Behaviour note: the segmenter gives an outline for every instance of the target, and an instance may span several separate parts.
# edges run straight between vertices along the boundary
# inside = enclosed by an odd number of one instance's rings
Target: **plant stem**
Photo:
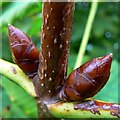
[[[53,2],[53,0],[51,0],[49,4],[49,2],[45,2],[43,5],[43,18],[42,31],[41,46],[39,58],[39,62],[38,73],[39,79],[35,80],[37,84],[35,84],[35,89],[36,87],[37,92],[41,98],[44,98],[45,96],[45,100],[43,101],[47,101],[49,102],[53,100],[50,100],[56,98],[53,96],[58,96],[57,100],[58,98],[59,100],[59,96],[58,94],[64,85],[67,75],[68,56],[69,54],[69,43],[71,35],[72,29],[72,25],[74,9],[74,2],[63,2],[57,3],[59,2]]]
[[[8,78],[19,85],[20,86],[29,94],[30,94],[30,95],[35,97],[36,95],[33,84],[30,80],[23,72],[18,66],[14,64],[1,59],[0,60],[0,74]]]
[[[93,99],[90,98],[83,102],[79,101],[75,102],[65,102],[63,101],[57,102],[53,104],[47,104],[48,110],[53,116],[53,117],[60,118],[82,118],[80,117],[89,118],[113,118],[120,117],[119,110],[120,112],[120,105],[116,103],[110,103]],[[1,74],[8,78],[19,85],[21,87],[28,93],[32,96],[36,96],[33,84],[32,83],[28,78],[18,66],[9,62],[5,61],[1,59],[0,60],[0,74]],[[84,110],[79,108],[77,109],[75,109],[75,107],[76,105],[80,107],[80,106],[86,108]],[[94,107],[98,108],[99,112],[93,110],[97,110]],[[109,108],[109,110],[103,110],[106,108],[107,109]],[[87,106],[90,109],[88,110],[87,111]],[[101,112],[100,113],[100,114],[97,113]],[[98,106],[95,106],[96,105]]]
[[[39,57],[38,77],[39,78],[34,79],[34,83],[35,89],[39,99],[37,99],[38,106],[39,118],[48,118],[52,116],[47,111],[46,107],[48,103],[53,103],[59,100],[60,99],[59,94],[64,85],[65,81],[67,77],[67,67],[68,63],[69,47],[69,43],[71,35],[72,29],[72,25],[74,9],[74,2],[63,2],[57,3],[59,2],[54,2],[54,0],[49,0],[49,2],[44,2],[43,5],[42,14],[43,12],[42,22],[43,20],[42,26],[42,30],[41,45]],[[42,105],[42,110],[41,108]]]
[[[86,48],[89,38],[92,26],[92,24],[94,20],[95,16],[98,6],[98,0],[91,0],[93,1],[91,7],[90,11],[86,25],[85,30],[83,36],[83,37],[79,50],[77,58],[74,69],[78,68],[81,64],[82,62],[82,61]]]
[[[57,118],[115,118],[120,117],[119,110],[120,112],[120,105],[114,103],[110,103],[102,101],[89,99],[87,100],[86,100],[82,102],[78,101],[79,102],[56,102],[58,103],[48,105],[48,107],[52,115]],[[116,105],[116,109],[115,107]]]

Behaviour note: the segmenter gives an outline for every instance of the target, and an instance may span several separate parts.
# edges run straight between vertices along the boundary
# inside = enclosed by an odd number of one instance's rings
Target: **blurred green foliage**
[[[83,60],[83,63],[93,58],[105,55],[106,54],[112,52],[113,54],[113,61],[111,71],[111,75],[109,81],[105,87],[95,96],[95,98],[112,102],[118,102],[118,86],[120,83],[120,79],[118,79],[118,75],[120,74],[118,70],[118,65],[120,65],[120,57],[118,54],[118,49],[120,49],[118,43],[118,3],[101,3],[100,1],[98,8],[96,16],[94,22],[92,26],[92,29],[89,40]],[[0,41],[2,41],[2,58],[8,61],[13,62],[9,47],[8,41],[7,30],[7,25],[8,23],[12,24],[22,30],[30,36],[35,43],[39,50],[40,48],[40,39],[42,20],[42,3],[40,2],[6,2],[2,2],[2,13],[0,17],[0,24],[2,21],[2,33],[2,37]],[[0,97],[0,101],[3,101],[1,106],[0,104],[0,111],[2,114],[0,112],[0,117],[1,116],[5,118],[33,118],[37,117],[37,113],[36,106],[34,98],[28,95],[24,90],[14,83],[8,80],[4,77],[0,77],[2,78],[2,83],[0,85],[0,96],[2,93],[2,97]],[[92,3],[83,2],[81,3],[76,3],[74,18],[72,37],[70,47],[71,47],[70,52],[68,70],[68,74],[71,72],[74,67],[75,62],[83,34],[85,27],[91,4]]]

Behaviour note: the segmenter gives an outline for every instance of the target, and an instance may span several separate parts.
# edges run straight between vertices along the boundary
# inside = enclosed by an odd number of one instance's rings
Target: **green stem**
[[[58,103],[48,105],[48,107],[52,115],[57,118],[115,118],[120,117],[119,110],[120,105],[112,103],[108,103],[107,101],[107,103],[103,101],[88,99],[90,100],[87,100],[83,102],[77,101],[79,102],[56,102]],[[119,107],[118,108],[114,108],[115,105]]]
[[[93,1],[91,7],[90,11],[86,25],[85,30],[83,36],[83,37],[79,50],[77,58],[74,69],[78,68],[81,64],[82,62],[82,61],[86,48],[89,38],[92,26],[92,24],[94,20],[95,16],[98,6],[98,0],[91,0]]]
[[[18,66],[9,62],[5,61],[1,59],[0,60],[0,74],[8,78],[19,85],[20,86],[28,93],[32,96],[36,96],[33,84],[30,80],[23,72]]]

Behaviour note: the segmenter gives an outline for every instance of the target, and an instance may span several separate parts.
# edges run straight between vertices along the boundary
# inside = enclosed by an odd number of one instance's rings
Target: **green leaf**
[[[17,117],[15,118],[24,117],[31,118],[29,117],[36,118],[37,116],[37,111],[36,104],[34,98],[27,94],[21,87],[14,83],[9,80],[6,79],[8,78],[2,77],[2,85],[3,87],[6,91],[9,96],[9,97],[11,101],[10,111],[6,114],[8,115],[4,114],[6,115],[2,117],[6,117],[6,116],[10,118]],[[4,97],[3,95],[3,99],[5,99]],[[7,104],[4,102],[3,100],[4,104]],[[7,98],[6,100],[8,100]]]
[[[4,11],[1,17],[0,15],[0,22],[7,23],[7,24],[11,22],[13,18],[14,18],[20,15],[22,11],[23,13],[28,6],[29,6],[29,2],[23,2],[25,3],[21,2],[14,2],[11,4],[9,4],[5,11],[5,13]]]

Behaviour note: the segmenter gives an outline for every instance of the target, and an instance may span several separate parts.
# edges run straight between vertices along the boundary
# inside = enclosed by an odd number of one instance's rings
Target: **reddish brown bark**
[[[53,103],[59,100],[59,93],[63,86],[65,82],[67,75],[67,66],[69,50],[69,43],[72,29],[72,25],[74,8],[74,4],[73,2],[69,3],[71,2],[45,2],[43,5],[43,19],[42,32],[41,47],[40,51],[39,62],[38,77],[35,78],[34,81],[36,92],[39,98],[38,99],[38,103],[39,117],[52,117],[48,114],[41,112],[41,110],[46,111],[46,104],[51,103]],[[42,105],[42,109],[40,108]]]
[[[53,3],[44,3],[43,10],[43,24],[42,31],[41,48],[39,60],[40,61],[39,66],[38,75],[39,73],[40,82],[42,86],[41,87],[41,96],[45,96],[46,101],[49,97],[50,99],[57,94],[61,89],[64,83],[67,76],[67,65],[69,50],[69,43],[71,34],[72,24],[72,20],[74,7],[74,3],[58,3],[51,2]]]

